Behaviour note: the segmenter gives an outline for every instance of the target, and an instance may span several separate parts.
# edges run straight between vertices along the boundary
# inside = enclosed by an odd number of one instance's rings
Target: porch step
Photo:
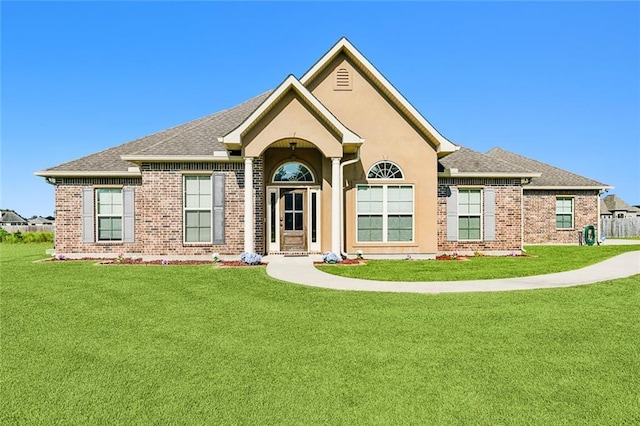
[[[270,255],[282,255],[285,257],[307,257],[310,255],[319,255],[323,254],[321,252],[301,251],[271,251],[267,254]]]

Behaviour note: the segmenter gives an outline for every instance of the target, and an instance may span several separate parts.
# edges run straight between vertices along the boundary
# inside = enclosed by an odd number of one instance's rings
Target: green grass
[[[506,278],[538,275],[578,269],[601,261],[624,252],[640,250],[640,246],[628,245],[626,246],[536,246],[527,247],[527,253],[533,257],[473,257],[466,261],[400,260],[368,260],[365,265],[354,266],[344,265],[319,265],[318,269],[328,273],[346,277],[388,281],[449,281]]]
[[[96,266],[89,262],[32,263],[42,255],[45,245],[0,245],[2,283],[0,291],[1,346],[0,371],[0,424],[558,424],[638,424],[640,420],[639,388],[640,354],[640,276],[593,285],[558,289],[493,293],[425,295],[340,292],[288,284],[267,278],[264,268],[214,269],[208,266]]]

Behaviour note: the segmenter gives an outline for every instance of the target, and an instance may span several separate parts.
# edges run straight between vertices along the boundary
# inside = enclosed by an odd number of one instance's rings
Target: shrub
[[[261,256],[254,252],[249,253],[247,252],[243,252],[240,256],[240,260],[246,264],[251,265],[256,265],[260,264],[262,259]]]
[[[28,232],[23,234],[23,242],[28,243],[36,243],[53,242],[54,236],[53,232]]]
[[[323,256],[323,262],[325,263],[334,264],[339,262],[340,261],[340,257],[336,254],[331,252],[326,252]]]
[[[17,243],[38,243],[53,242],[54,238],[54,234],[51,232],[30,232],[22,233],[18,231],[14,233],[8,233],[5,229],[0,228],[0,241],[12,244]]]

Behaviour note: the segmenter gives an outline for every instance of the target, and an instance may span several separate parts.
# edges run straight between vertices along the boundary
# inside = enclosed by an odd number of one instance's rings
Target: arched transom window
[[[380,161],[372,166],[369,170],[367,177],[369,179],[404,179],[403,174],[401,169],[395,164],[389,161]]]
[[[287,162],[278,168],[273,177],[273,182],[314,182],[314,177],[310,170],[304,165],[298,162]]]

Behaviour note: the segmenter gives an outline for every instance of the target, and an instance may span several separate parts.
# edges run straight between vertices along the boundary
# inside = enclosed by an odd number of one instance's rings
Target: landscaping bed
[[[92,261],[102,265],[157,265],[166,266],[170,265],[187,266],[194,266],[211,265],[217,267],[241,267],[262,266],[266,266],[268,263],[262,262],[255,264],[248,264],[240,260],[222,260],[217,262],[202,260],[145,260],[133,258],[111,259],[81,258],[75,259],[52,257],[54,258],[48,259],[45,261],[52,262]]]

